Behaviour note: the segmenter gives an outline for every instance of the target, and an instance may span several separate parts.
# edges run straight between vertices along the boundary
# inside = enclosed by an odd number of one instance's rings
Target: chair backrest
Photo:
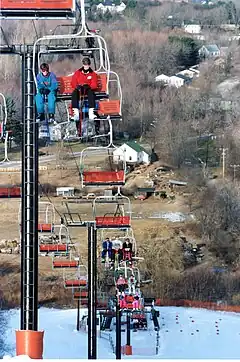
[[[64,77],[59,77],[57,78],[59,86],[58,88],[60,94],[71,94],[73,91],[73,89],[71,85],[72,76],[62,76]],[[107,87],[107,76],[104,72],[104,74],[98,74],[98,87],[96,91],[97,92],[102,93],[106,93]]]

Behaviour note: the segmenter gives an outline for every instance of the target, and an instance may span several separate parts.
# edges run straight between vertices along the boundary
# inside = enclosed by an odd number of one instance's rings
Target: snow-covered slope
[[[160,347],[158,357],[155,353],[156,339],[156,335],[151,325],[150,331],[145,331],[131,332],[132,343],[134,355],[130,357],[125,356],[122,358],[175,358],[190,359],[207,358],[211,359],[216,358],[240,358],[240,314],[210,311],[199,309],[168,307],[160,307],[160,323],[161,327],[160,336]],[[87,358],[87,334],[83,332],[76,332],[76,310],[58,310],[41,308],[39,311],[39,329],[45,330],[44,345],[44,358],[53,358],[82,359]],[[8,347],[6,347],[6,354],[15,355],[15,331],[19,326],[19,311],[9,311],[8,315],[9,327],[6,334],[6,340]],[[111,359],[116,358],[112,352],[112,348],[107,338],[98,338],[98,358]],[[122,334],[122,344],[124,344],[125,338],[125,331]],[[114,342],[115,342],[115,332],[110,332]]]

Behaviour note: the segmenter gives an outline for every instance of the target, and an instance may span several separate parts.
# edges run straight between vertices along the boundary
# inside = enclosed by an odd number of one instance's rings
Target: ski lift
[[[47,223],[38,223],[38,232],[42,232],[40,233],[47,232],[52,233],[54,229],[54,228],[53,224],[49,223],[51,224]]]
[[[114,146],[110,145],[106,147],[89,147],[82,150],[80,160],[80,171],[81,181],[82,187],[87,186],[121,186],[125,184],[126,163],[125,158],[125,151],[118,149]],[[99,169],[101,164],[102,166],[100,170],[96,170],[96,162]]]
[[[39,252],[42,253],[53,253],[56,255],[68,255],[69,251],[69,247],[68,244],[61,244],[58,243],[54,244],[40,244],[39,247]]]
[[[55,209],[53,203],[50,202],[40,201],[38,205],[39,224],[39,228],[38,228],[40,232],[45,231],[49,232],[52,231],[55,223]]]
[[[70,288],[74,289],[75,288],[86,287],[87,285],[87,268],[85,265],[81,264],[80,264],[75,272],[66,272],[66,269],[62,270],[64,271],[63,275],[64,283],[64,287],[66,288]]]
[[[88,291],[86,290],[79,290],[81,291],[74,292],[73,295],[74,299],[81,299],[79,300],[83,299],[87,299],[88,297]]]
[[[136,283],[140,284],[141,278],[139,268],[135,267],[132,268],[128,267],[127,266],[126,262],[124,267],[120,266],[115,270],[115,274],[114,278],[115,282],[115,284],[117,280],[119,275],[122,274],[124,275],[125,279],[127,279],[127,280],[133,275],[134,275],[136,282]]]
[[[76,257],[72,258],[71,253],[70,251],[70,258],[68,259],[57,259],[53,257],[52,260],[52,269],[72,268],[73,268],[77,269],[79,266],[79,257]]]
[[[43,55],[56,54],[78,54],[91,52],[95,54],[98,53],[99,61],[99,67],[96,66],[96,72],[98,75],[99,82],[97,91],[95,94],[97,103],[95,108],[99,110],[98,118],[94,121],[108,120],[110,125],[112,119],[121,119],[121,114],[122,94],[121,87],[118,75],[114,72],[110,71],[110,63],[106,41],[96,32],[92,32],[89,30],[85,21],[85,17],[84,0],[80,0],[81,20],[81,29],[77,34],[55,35],[45,36],[36,40],[33,47],[33,68],[34,80],[37,86],[35,69],[36,71],[36,62],[40,67],[41,57]],[[71,100],[71,95],[73,90],[71,87],[71,79],[72,75],[67,75],[69,76],[58,77],[59,85],[59,93],[56,100]],[[109,84],[117,84],[118,100],[113,100],[109,99]],[[88,44],[85,44],[88,39],[95,39],[97,44],[90,48]],[[84,45],[80,44],[72,45],[74,40],[78,40],[78,42],[84,42]],[[57,42],[54,47],[53,41]],[[36,60],[36,54],[38,54],[37,59],[37,63]],[[95,136],[100,138],[100,135]],[[64,45],[62,43],[66,41]]]
[[[119,241],[121,242],[121,246],[125,240],[128,239],[129,239],[132,244],[132,249],[134,256],[132,259],[138,259],[140,258],[136,258],[137,249],[136,240],[134,236],[133,230],[131,227],[125,230],[117,230],[114,234],[112,230],[106,232],[106,230],[105,229],[101,229],[101,237],[100,235],[101,240],[107,239],[105,238],[108,237],[110,238],[113,243],[115,241],[113,240]],[[122,233],[125,235],[120,235],[120,233]]]
[[[104,229],[126,229],[131,227],[131,206],[129,198],[120,194],[113,196],[99,196],[94,199],[93,204],[93,212],[96,224],[96,228],[99,229],[103,228]],[[114,205],[114,211],[105,213],[101,212],[102,216],[99,215],[101,209],[100,205],[105,206],[103,205],[109,202]],[[128,216],[125,216],[125,213],[128,213]]]
[[[73,292],[73,298],[74,300],[78,300],[81,307],[87,307],[88,305],[88,293],[85,291],[76,291],[78,292]],[[85,297],[83,296],[86,295]]]
[[[58,242],[61,243],[70,243],[70,235],[69,230],[67,226],[63,224],[59,224],[61,225],[54,225],[54,233],[56,234]]]
[[[39,19],[37,18],[46,19],[70,19],[75,17],[76,5],[75,0],[58,0],[57,2],[53,0],[31,0],[26,2],[19,0],[1,0],[0,14],[0,18],[23,19]]]

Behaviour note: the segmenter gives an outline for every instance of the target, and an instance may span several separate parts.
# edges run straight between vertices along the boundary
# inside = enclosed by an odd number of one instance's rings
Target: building
[[[169,76],[162,74],[158,76],[155,78],[156,83],[157,82],[161,82],[165,84],[169,84],[170,78]]]
[[[116,163],[125,159],[127,163],[132,164],[142,164],[140,163],[149,164],[150,162],[150,156],[149,152],[144,149],[141,145],[134,141],[130,141],[125,143],[118,148],[113,152],[113,158]]]
[[[120,5],[116,5],[111,1],[106,0],[106,1],[103,2],[97,5],[97,10],[103,12],[101,13],[106,13],[104,12],[109,11],[111,13],[122,13],[126,8],[126,6],[122,1]]]
[[[176,74],[176,76],[181,75],[186,76],[186,77],[191,79],[196,77],[196,73],[192,70],[188,69],[184,69],[186,70],[181,71]]]
[[[194,65],[196,66],[192,66],[192,67],[188,69],[193,72],[194,72],[196,77],[199,77],[200,74],[199,65]]]
[[[184,75],[180,74],[175,74],[175,75],[170,77],[170,82],[168,83],[172,86],[174,86],[178,88],[186,84],[186,85],[190,83],[191,81],[192,80],[188,77]]]
[[[70,197],[74,196],[74,187],[59,187],[56,189],[57,195],[58,196]]]
[[[153,195],[155,191],[155,187],[144,187],[140,188],[137,188],[136,192],[134,194],[135,199],[137,199],[144,200]]]
[[[199,50],[199,56],[203,58],[215,58],[220,56],[220,51],[219,47],[215,44],[211,44],[213,45],[203,45]]]
[[[197,24],[186,24],[188,25],[184,25],[184,29],[186,33],[195,34],[199,34],[201,31],[201,26]]]

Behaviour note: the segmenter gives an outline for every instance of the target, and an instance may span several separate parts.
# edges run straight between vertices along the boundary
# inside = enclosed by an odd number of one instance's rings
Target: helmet
[[[47,71],[48,73],[49,69],[49,65],[47,63],[43,63],[40,65],[40,69],[43,71]]]

